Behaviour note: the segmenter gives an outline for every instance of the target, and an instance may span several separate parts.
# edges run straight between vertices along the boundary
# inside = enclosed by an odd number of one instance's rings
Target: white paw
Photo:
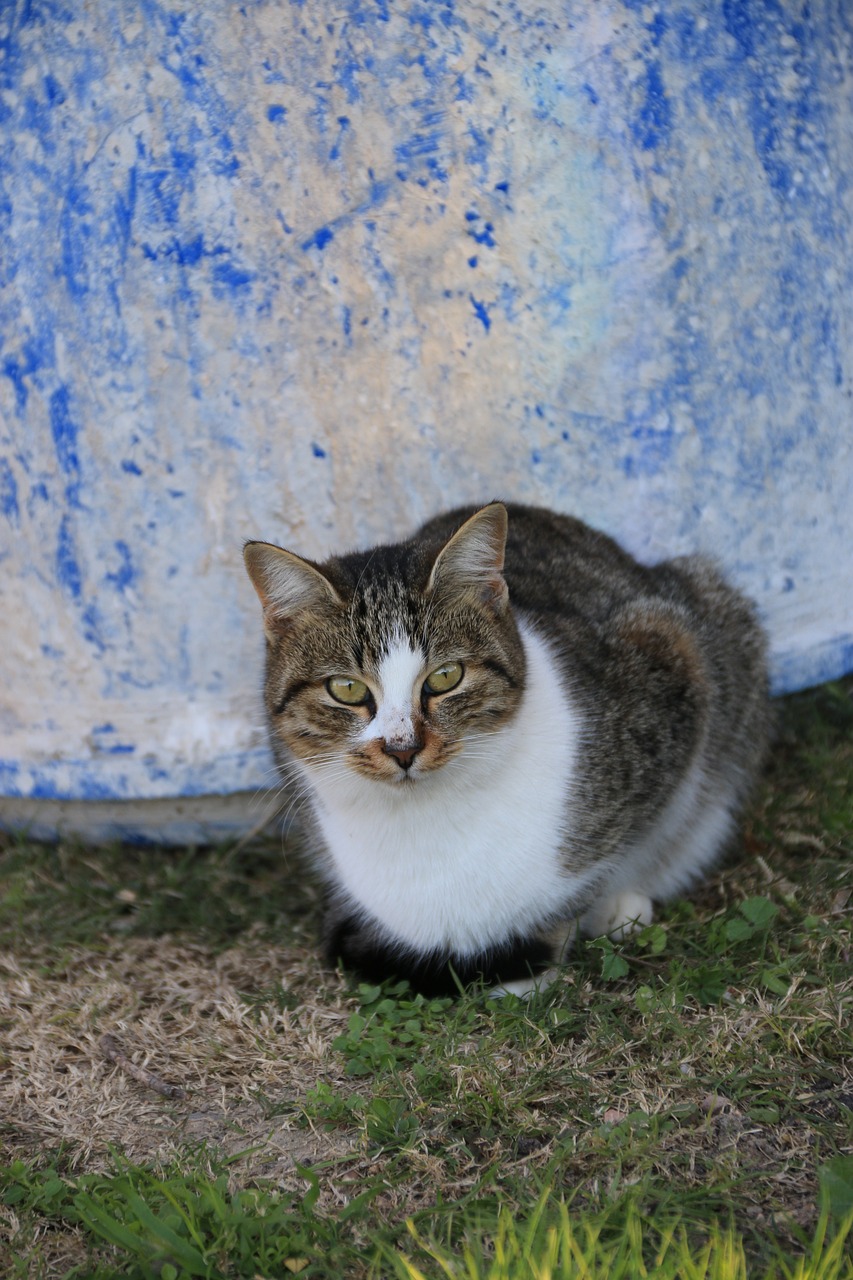
[[[613,940],[622,940],[653,922],[653,908],[651,899],[644,895],[633,891],[627,891],[601,900],[592,906],[583,917],[581,923],[583,933],[589,937],[597,937],[606,934]]]
[[[535,994],[547,988],[553,982],[557,975],[556,969],[551,968],[539,974],[505,983],[490,989],[489,997],[493,999],[502,998],[510,994],[525,998]]]

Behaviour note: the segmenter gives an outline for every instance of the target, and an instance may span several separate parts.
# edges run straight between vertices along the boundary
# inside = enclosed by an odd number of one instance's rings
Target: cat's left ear
[[[508,591],[503,572],[508,521],[506,507],[496,501],[481,509],[468,519],[440,551],[433,566],[427,587],[427,594],[438,591],[475,597],[478,603],[485,604],[497,612],[502,612],[508,604]]]
[[[247,570],[263,607],[264,629],[269,640],[286,631],[295,615],[306,610],[316,610],[341,605],[341,600],[335,589],[316,564],[272,544],[252,540],[244,546],[244,558]]]

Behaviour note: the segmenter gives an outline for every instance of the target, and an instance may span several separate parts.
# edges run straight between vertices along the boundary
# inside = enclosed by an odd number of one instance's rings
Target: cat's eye
[[[428,675],[423,686],[424,692],[430,695],[442,694],[455,688],[461,682],[464,672],[463,664],[450,662],[443,664]]]
[[[353,706],[366,704],[370,697],[370,692],[367,685],[362,681],[350,677],[337,676],[329,678],[326,682],[327,691],[337,701],[343,704]]]

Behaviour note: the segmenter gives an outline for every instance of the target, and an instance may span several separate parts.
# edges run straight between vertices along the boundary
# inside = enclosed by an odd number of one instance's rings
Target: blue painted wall
[[[255,601],[239,560],[244,537],[269,537],[309,554],[404,533],[443,505],[500,496],[551,504],[610,530],[646,559],[698,548],[716,553],[759,602],[771,633],[776,688],[794,688],[853,668],[851,439],[853,12],[845,3],[553,3],[485,9],[461,3],[110,3],[16,2],[0,9],[0,598],[2,653],[0,795],[57,798],[165,796],[258,788],[270,777],[258,693],[262,655]]]

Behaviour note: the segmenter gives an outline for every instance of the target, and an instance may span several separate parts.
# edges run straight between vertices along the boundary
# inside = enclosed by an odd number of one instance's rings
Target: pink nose
[[[386,743],[382,747],[383,753],[393,757],[402,769],[408,770],[416,757],[422,749],[423,744],[418,742],[403,744]]]

